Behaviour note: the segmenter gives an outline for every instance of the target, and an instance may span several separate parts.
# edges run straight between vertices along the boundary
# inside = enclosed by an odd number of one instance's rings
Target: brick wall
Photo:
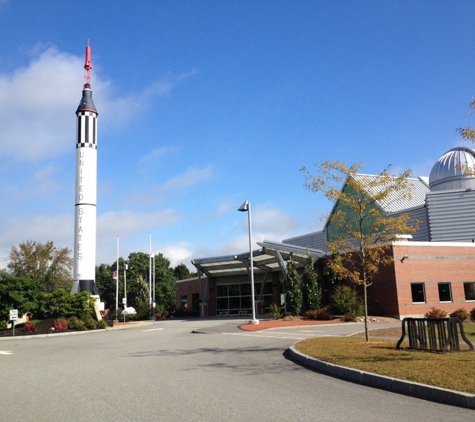
[[[370,303],[379,305],[383,314],[402,317],[411,316],[422,316],[433,307],[442,309],[449,313],[460,308],[464,308],[469,311],[475,307],[475,301],[465,301],[463,282],[475,281],[475,244],[469,243],[404,242],[393,246],[394,264],[382,269],[374,285],[369,288]],[[426,303],[412,303],[411,283],[424,283]],[[451,282],[452,302],[440,302],[438,286],[440,282]]]

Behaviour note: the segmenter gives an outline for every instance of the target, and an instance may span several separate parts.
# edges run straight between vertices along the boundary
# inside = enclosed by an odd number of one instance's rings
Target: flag
[[[114,271],[113,273],[113,277],[111,277],[115,280],[117,280],[117,271]]]

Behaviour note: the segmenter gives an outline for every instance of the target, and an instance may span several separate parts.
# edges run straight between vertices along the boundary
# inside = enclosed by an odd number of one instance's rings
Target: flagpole
[[[119,241],[119,235],[117,235],[117,252],[116,271],[116,311],[115,313],[116,317],[116,321],[117,319],[118,306],[119,286]]]
[[[152,235],[150,231],[149,236],[149,300],[150,314],[152,315],[153,310],[152,309]]]

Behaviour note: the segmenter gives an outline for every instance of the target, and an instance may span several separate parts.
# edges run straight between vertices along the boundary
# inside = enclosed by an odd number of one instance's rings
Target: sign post
[[[13,336],[15,336],[15,324],[18,318],[18,310],[16,309],[12,309],[9,311],[9,315],[11,322],[12,320]]]

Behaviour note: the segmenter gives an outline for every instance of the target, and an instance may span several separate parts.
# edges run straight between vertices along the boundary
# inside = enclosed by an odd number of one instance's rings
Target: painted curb
[[[289,355],[292,359],[300,364],[313,370],[345,380],[368,386],[385,390],[396,393],[445,404],[472,409],[475,409],[475,395],[431,386],[379,375],[333,364],[312,358],[297,351],[294,344],[288,350]]]
[[[87,330],[81,331],[76,331],[61,333],[57,333],[39,334],[23,336],[18,336],[0,337],[0,341],[6,341],[27,340],[41,338],[47,338],[57,337],[95,333],[114,331],[124,329],[145,327],[153,324],[153,321],[138,321],[140,322],[135,322],[129,325],[125,324],[119,325],[112,327],[107,327],[104,329]]]

